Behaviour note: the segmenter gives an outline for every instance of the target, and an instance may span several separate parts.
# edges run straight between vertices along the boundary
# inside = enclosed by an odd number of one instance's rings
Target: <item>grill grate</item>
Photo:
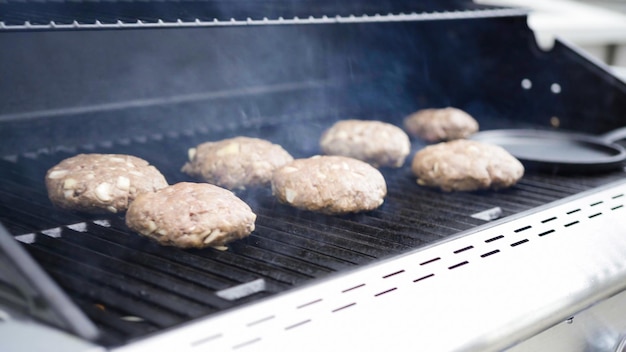
[[[333,217],[296,210],[277,203],[267,189],[240,193],[258,215],[256,231],[249,237],[231,244],[226,252],[213,249],[187,250],[160,246],[129,231],[120,215],[93,215],[74,213],[53,208],[48,200],[43,180],[46,170],[64,158],[83,152],[127,153],[144,158],[160,168],[170,183],[190,180],[178,170],[184,162],[187,148],[219,136],[206,132],[165,134],[73,148],[61,147],[6,158],[0,162],[0,220],[24,245],[28,251],[102,330],[101,344],[114,347],[135,338],[203,316],[209,315],[269,296],[317,279],[407,251],[475,227],[485,222],[470,215],[496,207],[502,208],[502,216],[508,216],[623,178],[623,172],[593,175],[566,176],[529,174],[513,188],[496,192],[446,193],[417,186],[407,166],[398,170],[383,170],[389,190],[384,206],[373,212]],[[315,154],[315,150],[300,147],[315,145],[316,133],[297,141],[288,133],[290,125],[270,128],[272,138],[298,157]],[[228,132],[234,134],[262,136],[269,130],[251,128]],[[241,286],[241,293],[230,299],[221,291]],[[319,130],[326,125],[317,121],[313,127]],[[244,286],[252,281],[261,285]]]

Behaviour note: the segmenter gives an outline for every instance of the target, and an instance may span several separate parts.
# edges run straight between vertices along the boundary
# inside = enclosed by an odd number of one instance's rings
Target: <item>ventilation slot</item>
[[[396,272],[383,276],[383,279],[385,279],[402,273],[406,271],[405,270],[401,270]]]
[[[514,247],[515,247],[522,244],[529,242],[529,240],[527,239],[523,239],[523,240],[513,243],[509,246]]]
[[[431,274],[423,276],[417,279],[413,280],[413,282],[418,282],[435,276],[435,274],[432,274],[431,272]]]
[[[397,290],[397,287],[396,287],[389,289],[385,291],[378,293],[374,295],[376,297],[386,294],[393,291]]]
[[[539,234],[537,235],[540,237],[550,234],[556,231],[552,229],[547,231],[546,231]]]
[[[261,337],[250,340],[249,340],[233,346],[232,348],[234,349],[238,349],[240,348],[249,346],[260,341],[261,341]]]
[[[460,267],[469,263],[468,261],[463,261],[463,262],[453,265],[447,268],[451,270]]]
[[[290,330],[297,327],[301,326],[310,322],[311,322],[311,319],[307,319],[307,320],[302,321],[292,325],[285,327],[285,330]]]
[[[318,299],[301,305],[296,307],[299,309],[310,306],[314,304],[318,303],[322,301],[322,299]],[[348,290],[344,291],[342,292],[347,292]],[[363,286],[362,284],[361,286]],[[358,287],[360,287],[359,285]]]
[[[356,305],[356,303],[352,303],[348,304],[344,306],[337,308],[331,311],[334,312],[332,313],[338,312],[345,309],[352,307]]]
[[[453,253],[457,254],[474,248],[474,246],[470,246],[472,245],[465,247],[455,251]]]
[[[351,291],[365,286],[365,284],[361,284],[344,290],[341,292],[343,293]]]
[[[220,334],[216,334],[199,340],[192,342],[191,345],[193,347],[197,347],[203,345],[207,343],[215,340],[222,337],[223,336],[220,332]]]
[[[486,240],[485,239],[485,243],[489,243],[503,238],[505,237],[502,235],[500,235]]]
[[[424,265],[432,263],[441,259],[442,258],[438,257],[433,259],[420,263],[420,265]]]
[[[491,251],[481,255],[482,259],[483,258],[496,254],[500,252],[500,250],[495,250]]]
[[[272,315],[267,317],[248,323],[246,326],[250,327],[253,326],[269,321],[275,318],[275,317],[276,316]]]

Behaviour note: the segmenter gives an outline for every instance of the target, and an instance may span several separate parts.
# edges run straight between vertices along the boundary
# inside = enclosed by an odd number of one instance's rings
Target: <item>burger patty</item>
[[[429,142],[433,142],[446,141],[465,138],[479,130],[479,123],[469,114],[457,108],[449,107],[441,109],[426,109],[418,111],[408,116],[404,121],[405,130],[411,135],[422,139]]]
[[[228,190],[212,184],[181,182],[152,193],[146,193],[141,195],[131,204],[126,215],[126,222],[127,226],[142,235],[151,238],[161,244],[185,248],[220,247],[232,241],[246,237],[255,229],[256,215],[246,203]]]
[[[366,163],[356,159],[340,156],[315,156],[310,158],[296,160],[276,170],[272,182],[272,192],[279,201],[300,209],[329,214],[341,214],[372,210],[382,205],[387,192],[385,179],[377,169]]]
[[[203,143],[189,150],[189,161],[183,166],[182,171],[195,178],[229,189],[244,189],[248,187],[269,186],[273,172],[277,168],[293,160],[292,156],[285,150],[281,146],[262,139],[245,137],[236,137],[214,142]]]
[[[64,209],[94,213],[110,212],[114,213],[126,211],[130,203],[141,193],[152,192],[167,186],[167,182],[163,175],[146,161],[134,156],[119,154],[80,154],[64,160],[47,171],[45,180],[49,198],[54,205]]]
[[[336,123],[324,132],[320,140],[320,146],[323,153],[329,155],[338,155],[350,157],[364,161],[376,167],[401,167],[410,152],[410,141],[408,135],[397,126],[379,121],[359,120],[343,120]]]
[[[472,191],[482,189],[501,189],[511,186],[521,179],[524,173],[524,167],[519,161],[504,149],[498,146],[469,140],[457,140],[428,146],[416,153],[412,162],[412,171],[417,177],[417,184],[425,186],[438,187],[445,191]]]

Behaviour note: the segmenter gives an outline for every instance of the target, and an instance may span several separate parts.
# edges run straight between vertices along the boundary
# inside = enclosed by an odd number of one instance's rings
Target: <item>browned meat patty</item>
[[[49,170],[46,175],[45,180],[49,198],[54,205],[64,209],[94,213],[110,212],[114,213],[126,211],[129,205],[140,193],[153,192],[169,185],[163,175],[146,161],[135,156],[116,154],[80,154],[64,160]]]
[[[259,186],[268,186],[275,169],[293,160],[292,156],[280,146],[262,139],[245,137],[236,137],[214,142],[207,142],[189,150],[189,161],[183,166],[182,171],[194,177],[213,184],[233,190]]]
[[[126,222],[128,227],[147,237],[151,238],[164,245],[170,245],[185,248],[195,247],[199,248],[210,246],[216,247],[223,246],[231,241],[247,237],[255,228],[256,216],[247,204],[228,190],[211,184],[182,182],[162,189],[156,192],[142,194],[131,204],[126,215]]]
[[[340,156],[317,156],[305,159],[297,159],[275,171],[272,181],[272,192],[279,201],[300,209],[329,214],[337,214],[358,212],[376,209],[383,203],[387,191],[385,179],[379,171],[367,163],[351,158]]]
[[[433,142],[446,141],[465,138],[470,135],[478,131],[479,127],[478,122],[471,116],[465,112],[456,108],[449,107],[441,109],[424,109],[410,115],[405,119],[404,124],[405,130],[411,135],[425,140],[429,142]]]
[[[424,186],[438,187],[445,191],[470,191],[482,189],[500,189],[508,187],[516,183],[524,175],[524,167],[518,160],[501,147],[470,140],[456,140],[428,146],[416,153],[412,163],[412,171],[417,177],[417,183]]]
[[[367,162],[376,167],[401,167],[410,152],[410,140],[404,131],[395,125],[378,121],[360,120],[343,120],[336,123],[324,132],[320,140],[320,147],[324,154],[347,156]]]

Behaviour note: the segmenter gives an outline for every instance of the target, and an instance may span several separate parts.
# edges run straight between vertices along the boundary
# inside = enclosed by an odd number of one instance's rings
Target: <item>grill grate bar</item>
[[[57,258],[56,254],[48,251],[44,251],[39,247],[30,245],[27,249],[47,270],[57,282],[69,292],[90,300],[95,303],[101,304],[105,307],[116,307],[116,309],[123,311],[125,315],[139,317],[158,327],[163,328],[175,325],[185,320],[183,316],[172,313],[172,312],[160,309],[156,306],[148,303],[140,296],[119,292],[111,287],[107,286],[105,282],[95,282],[81,275],[76,276],[65,268],[62,270],[55,268]]]
[[[415,178],[409,171],[393,174],[385,174],[388,181],[389,195],[393,196],[394,201],[400,202],[402,206],[411,209],[418,209],[421,211],[428,211],[434,208],[437,212],[444,211],[453,214],[457,213],[462,216],[456,218],[473,223],[473,221],[466,218],[468,214],[490,208],[494,207],[494,197],[498,194],[504,192],[514,192],[516,188],[494,192],[444,192],[434,189],[427,188],[416,185]],[[513,212],[524,211],[527,207],[516,202],[502,202],[499,206],[509,209]],[[411,189],[411,193],[406,191]]]
[[[50,213],[50,218],[46,218],[44,214],[49,215],[44,211],[34,213],[30,211],[26,211],[15,207],[15,202],[12,206],[0,205],[0,210],[4,216],[8,217],[14,222],[19,223],[20,227],[24,227],[30,229],[31,232],[35,232],[44,229],[49,229],[58,227],[60,223],[70,224],[83,221],[70,216],[65,221],[61,220],[58,213]],[[31,209],[42,209],[36,207]],[[1,193],[0,196],[4,196]],[[10,200],[12,199],[6,198]]]
[[[247,239],[241,242],[243,243],[250,244],[268,251],[275,252],[279,254],[294,258],[299,258],[309,263],[317,265],[321,267],[328,268],[328,272],[335,271],[356,264],[354,263],[350,263],[332,256],[327,255],[317,251],[313,250],[312,246],[306,247],[298,247],[268,238],[266,238],[256,234],[253,234]],[[273,232],[268,230],[267,233],[271,233]],[[260,231],[261,233],[265,233],[265,231]]]
[[[482,197],[478,196],[470,196],[458,194],[455,195],[455,201],[441,200],[440,194],[433,190],[427,191],[421,190],[423,193],[418,196],[408,197],[404,196],[407,192],[403,192],[395,188],[389,191],[389,195],[393,198],[399,209],[405,209],[415,215],[425,211],[431,211],[434,209],[445,209],[445,213],[442,217],[456,219],[458,223],[473,226],[481,223],[473,219],[467,217],[468,215],[488,208],[493,207],[493,203],[489,203],[482,201]],[[473,202],[469,198],[480,198]],[[409,187],[419,187],[414,184]]]
[[[125,259],[131,262],[173,277],[178,277],[184,280],[211,290],[218,290],[226,288],[237,282],[222,277],[214,275],[206,271],[202,271],[167,260],[161,256],[136,250],[136,254]],[[140,241],[126,241],[121,237],[129,237],[129,234],[114,235],[115,230],[99,227],[101,226],[92,226],[89,230],[87,234],[77,234],[77,237],[81,236],[85,238],[93,236],[96,240],[91,240],[82,246],[89,248],[95,248],[99,251],[106,251],[109,256],[116,257],[123,256],[125,251],[131,250],[136,247],[146,245],[145,241],[138,243]],[[84,242],[78,238],[73,240],[79,243]],[[109,249],[107,247],[119,247]]]
[[[7,181],[0,184],[0,192],[5,193],[7,197],[11,197],[15,199],[18,199],[24,203],[33,204],[53,210],[55,209],[50,202],[44,189],[38,189],[26,186],[16,183],[12,181]]]
[[[314,238],[308,238],[302,237],[296,234],[285,232],[267,227],[259,223],[256,230],[264,235],[253,234],[254,238],[262,238],[270,240],[296,248],[300,248],[312,253],[316,253],[324,256],[328,258],[333,262],[337,262],[335,269],[348,265],[353,265],[368,262],[371,257],[333,245],[319,241]]]
[[[598,185],[598,182],[602,182],[601,180],[606,178],[610,173],[608,174],[585,174],[566,176],[557,174],[553,175],[533,174],[532,178],[524,180],[524,183],[529,185],[536,189],[545,190],[558,191],[570,194],[582,191]]]
[[[187,251],[182,250],[171,247],[162,247],[136,235],[127,233],[121,232],[113,228],[112,230],[107,229],[95,230],[91,234],[104,237],[111,241],[125,246],[134,253],[146,253],[182,266],[190,269],[197,270],[204,274],[215,278],[215,280],[220,280],[230,284],[229,285],[247,282],[255,280],[258,276],[246,270],[242,270],[207,259],[191,254]],[[277,281],[272,284],[281,287]],[[193,276],[186,279],[194,280]],[[210,251],[217,251],[212,249],[207,249]]]
[[[373,258],[383,255],[385,251],[385,247],[374,243],[370,243],[356,232],[339,227],[340,221],[334,224],[338,227],[332,227],[326,223],[331,220],[324,217],[319,218],[324,220],[319,222],[311,221],[306,221],[306,215],[303,215],[302,221],[298,222],[297,218],[293,218],[289,216],[281,217],[281,221],[272,224],[272,229],[292,234],[306,238],[314,238],[323,243],[327,243],[341,248],[347,250],[353,251],[359,254]]]
[[[126,235],[122,241],[126,241],[130,244],[129,249],[142,251],[148,253],[154,254],[166,259],[186,265],[190,265],[201,270],[207,270],[217,275],[219,269],[225,277],[231,276],[231,270],[235,277],[244,278],[239,282],[246,282],[255,280],[260,276],[273,280],[280,284],[285,284],[292,285],[306,278],[306,276],[297,273],[278,270],[271,265],[263,262],[237,255],[231,252],[223,252],[212,248],[183,250],[171,247],[163,247],[139,236],[130,232],[127,227],[119,222],[111,222],[111,228],[124,233],[130,233],[131,236]],[[241,269],[248,274],[243,274],[237,268]]]
[[[146,321],[130,321],[123,319],[125,314],[116,310],[115,306],[106,307],[103,305],[84,298],[74,295],[73,299],[83,312],[85,312],[100,329],[101,333],[100,341],[115,345],[122,344],[125,340],[130,338],[139,337],[151,332],[157,331],[158,327]]]
[[[292,272],[305,277],[312,278],[324,275],[333,271],[333,270],[282,254],[277,251],[271,250],[266,250],[265,248],[248,245],[249,240],[237,241],[229,245],[230,249],[229,252],[239,256],[250,258],[251,260],[260,261],[267,263],[271,263],[277,269],[286,272]]]
[[[78,275],[83,275],[85,279],[98,280],[109,285],[118,285],[114,287],[128,293],[137,294],[142,298],[183,315],[191,317],[195,316],[194,311],[209,311],[204,307],[225,308],[230,305],[214,296],[206,294],[206,290],[200,290],[174,277],[168,277],[126,262],[116,257],[108,256],[74,244],[66,240],[71,230],[66,230],[60,240],[39,235],[33,246],[40,248],[44,248],[59,258],[55,263],[58,270],[71,271]],[[150,292],[150,297],[143,293]]]

